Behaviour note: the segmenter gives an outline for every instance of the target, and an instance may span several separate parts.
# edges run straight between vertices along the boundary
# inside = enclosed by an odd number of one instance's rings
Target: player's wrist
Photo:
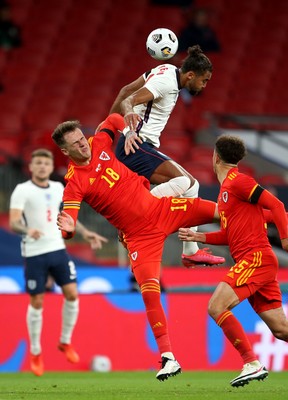
[[[129,126],[126,126],[123,130],[122,132],[125,137],[128,137],[133,135],[136,133],[132,130],[131,130]]]

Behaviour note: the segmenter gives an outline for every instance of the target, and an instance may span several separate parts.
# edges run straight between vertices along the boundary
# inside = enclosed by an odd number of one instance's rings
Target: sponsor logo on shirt
[[[138,256],[138,252],[136,251],[137,252],[133,252],[131,255],[132,260],[135,261],[136,260]]]

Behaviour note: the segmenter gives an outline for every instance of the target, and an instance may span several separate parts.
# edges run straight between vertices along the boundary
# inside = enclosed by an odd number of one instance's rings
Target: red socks
[[[160,293],[160,285],[158,281],[154,280],[148,280],[141,284],[141,291],[143,299],[146,309],[147,317],[152,330],[159,349],[160,354],[167,352],[172,352],[167,326],[167,322],[165,314],[163,308],[161,304]]]
[[[216,322],[218,326],[222,328],[223,332],[227,338],[235,348],[240,354],[243,360],[243,364],[245,364],[257,360],[256,356],[252,349],[251,345],[245,332],[241,324],[235,317],[231,311],[226,310],[218,316]]]

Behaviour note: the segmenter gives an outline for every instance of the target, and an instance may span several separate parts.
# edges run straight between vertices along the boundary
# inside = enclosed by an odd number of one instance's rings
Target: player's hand
[[[73,233],[75,230],[75,226],[73,218],[68,214],[64,211],[63,210],[58,214],[57,219],[57,224],[59,229],[68,233]]]
[[[288,238],[283,239],[281,241],[282,247],[287,253],[288,251]]]
[[[100,235],[95,232],[94,232],[87,230],[83,233],[83,238],[90,243],[91,247],[93,250],[97,250],[102,249],[104,243],[108,243],[108,239],[107,238]]]
[[[180,228],[178,232],[178,238],[182,241],[191,241],[205,243],[206,239],[206,237],[204,233],[199,232],[195,232],[188,228]]]
[[[129,127],[131,131],[135,131],[139,122],[141,121],[141,118],[137,113],[131,112],[124,114],[124,119],[126,126],[128,126]]]
[[[141,139],[136,133],[136,132],[130,130],[130,131],[127,132],[125,138],[125,142],[124,146],[125,154],[129,156],[130,152],[135,153],[136,150],[139,149],[138,143],[142,144],[143,143]]]
[[[38,240],[41,236],[45,235],[40,230],[33,228],[29,228],[27,231],[27,235],[32,238],[36,240]]]

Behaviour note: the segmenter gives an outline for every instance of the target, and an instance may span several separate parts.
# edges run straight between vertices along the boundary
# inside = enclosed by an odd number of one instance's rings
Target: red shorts
[[[247,298],[256,313],[260,313],[264,311],[281,307],[282,303],[282,297],[279,284],[277,280],[278,265],[278,261],[273,251],[268,249],[260,250],[255,250],[246,254],[245,257],[234,265],[229,271],[222,281],[228,283],[233,289],[239,298],[240,302]]]
[[[124,237],[129,252],[129,256],[133,272],[137,281],[139,284],[148,279],[160,279],[160,272],[163,249],[165,240],[167,236],[177,231],[181,227],[187,227],[196,226],[213,222],[216,204],[210,201],[201,199],[169,198],[162,198],[158,208],[153,213],[146,221],[145,225],[137,226],[137,230],[132,233],[128,234]]]

